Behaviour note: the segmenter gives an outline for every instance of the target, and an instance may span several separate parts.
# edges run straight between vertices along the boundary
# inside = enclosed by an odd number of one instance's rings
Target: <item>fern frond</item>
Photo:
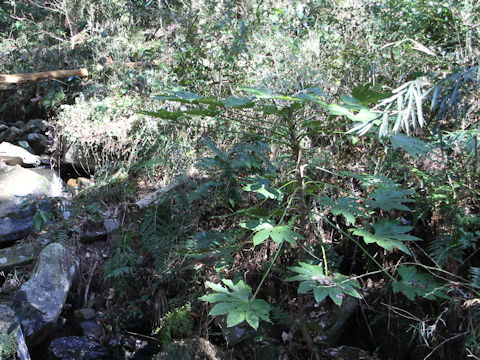
[[[471,285],[477,288],[478,289],[480,289],[480,267],[472,267],[470,270],[472,280],[471,281]]]
[[[70,230],[67,228],[62,228],[55,233],[54,232],[53,239],[56,242],[61,242],[59,243],[66,242],[69,238],[70,234]]]
[[[213,188],[217,188],[220,184],[219,182],[213,181],[208,181],[199,186],[197,189],[192,192],[188,194],[187,199],[189,203],[192,203],[206,198],[210,193]]]
[[[152,256],[155,268],[157,272],[163,272],[166,268],[166,261],[171,255],[172,251],[175,247],[175,241],[178,237],[180,233],[177,225],[172,220],[172,214],[168,208],[157,204],[157,205],[147,210],[141,225],[141,250],[146,254]]]
[[[429,245],[429,254],[435,261],[435,262],[441,266],[445,265],[449,259],[454,260],[460,262],[463,254],[462,250],[461,245],[452,235],[447,234],[443,234],[436,237],[434,241]]]

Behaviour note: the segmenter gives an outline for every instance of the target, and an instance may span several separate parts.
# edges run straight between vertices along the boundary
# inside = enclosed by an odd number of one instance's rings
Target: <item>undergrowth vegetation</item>
[[[244,358],[267,343],[274,345],[293,358],[321,358],[322,351],[339,343],[363,348],[384,358],[479,358],[480,338],[479,95],[480,6],[473,0],[424,2],[419,0],[341,1],[133,1],[75,2],[10,0],[0,10],[0,53],[7,60],[0,65],[0,72],[23,72],[89,65],[89,80],[72,78],[62,82],[51,81],[2,92],[1,118],[6,119],[20,112],[28,117],[41,112],[52,117],[57,153],[73,147],[92,161],[99,188],[77,198],[77,208],[85,212],[89,200],[122,203],[123,226],[110,247],[109,259],[103,270],[103,281],[117,326],[124,330],[139,329],[158,339],[167,359],[182,347],[176,341],[197,335],[234,347],[232,358]],[[346,310],[351,302],[360,306],[335,341],[328,337],[318,313],[334,314],[336,305]],[[169,183],[176,183],[145,209],[133,208],[136,196]],[[247,334],[241,346],[231,339],[235,330]],[[55,12],[63,22],[52,19]]]

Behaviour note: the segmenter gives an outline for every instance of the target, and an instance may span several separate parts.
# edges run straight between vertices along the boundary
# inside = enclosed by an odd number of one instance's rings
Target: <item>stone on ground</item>
[[[37,344],[53,329],[57,327],[57,321],[62,310],[72,283],[75,272],[75,262],[72,256],[64,246],[58,243],[53,243],[45,247],[40,254],[35,270],[30,279],[25,283],[15,295],[12,306],[17,315],[25,336],[29,344]]]
[[[50,343],[49,350],[52,359],[65,360],[74,360],[81,359],[85,360],[106,359],[110,359],[109,354],[101,344],[91,338],[84,336],[72,336],[68,337],[64,337],[55,339]]]

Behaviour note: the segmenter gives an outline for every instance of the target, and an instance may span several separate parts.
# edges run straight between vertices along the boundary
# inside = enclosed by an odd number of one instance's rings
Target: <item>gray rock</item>
[[[51,240],[49,236],[44,236],[39,238],[32,242],[23,243],[17,244],[7,248],[0,249],[0,272],[4,271],[8,271],[15,267],[29,263],[37,258],[42,248],[44,248]]]
[[[25,125],[25,123],[24,122],[19,120],[12,124],[14,126],[17,128],[22,130],[23,133],[24,130],[23,129]]]
[[[20,129],[14,126],[13,126],[7,129],[1,134],[0,141],[4,141],[12,143],[16,141],[23,133],[24,132]]]
[[[42,134],[35,133],[31,133],[27,135],[26,134],[25,140],[27,140],[31,147],[37,155],[43,154],[48,152],[49,142],[47,136],[46,136]]]
[[[51,209],[51,204],[49,200],[45,199],[38,200],[32,197],[13,197],[8,200],[0,203],[0,243],[7,242],[20,239],[33,233],[34,229],[34,217],[38,210],[45,212],[49,212]]]
[[[15,126],[11,126],[7,131],[8,131],[8,136],[6,139],[6,141],[12,143],[14,142],[23,135],[24,131],[20,128]]]
[[[0,243],[7,241],[16,240],[29,235],[33,232],[34,217],[38,210],[46,212],[51,210],[50,200],[46,199],[38,200],[38,198],[53,198],[62,197],[64,186],[60,178],[53,170],[41,168],[31,169],[26,169],[19,166],[9,166],[0,164]]]
[[[82,330],[84,336],[88,336],[92,338],[99,338],[103,335],[103,331],[101,327],[95,321],[91,320],[80,321],[79,325]]]
[[[42,134],[46,132],[48,128],[48,122],[42,119],[31,119],[23,126],[23,130],[27,133],[42,133]]]
[[[30,134],[24,135],[24,139],[27,140],[33,150],[35,154],[39,155],[44,154],[48,152],[48,139],[45,135],[41,134],[32,133]]]
[[[81,359],[85,360],[106,359],[110,358],[107,350],[98,342],[88,337],[70,336],[71,337],[66,337],[54,339],[50,344],[49,349],[52,359],[65,360],[76,360]]]
[[[40,195],[55,198],[59,198],[64,196],[63,192],[66,190],[65,185],[57,172],[49,167],[37,167],[39,168],[24,169],[30,171],[44,178],[48,182],[48,186],[43,188],[43,192],[46,188],[46,192]]]
[[[51,161],[51,157],[49,155],[43,154],[39,156],[41,164],[46,165],[50,165]]]
[[[17,315],[25,336],[29,344],[37,344],[49,333],[56,328],[58,319],[64,305],[68,293],[72,283],[75,272],[75,262],[71,253],[62,245],[58,243],[51,243],[41,251],[35,270],[30,279],[22,285],[15,295],[12,306]]]
[[[90,172],[94,170],[96,166],[96,162],[94,157],[92,153],[87,150],[82,148],[79,144],[75,143],[68,143],[66,139],[64,139],[64,143],[62,145],[62,163],[66,164],[70,164],[82,169],[82,168],[90,171]]]
[[[63,182],[56,172],[47,168],[26,169],[19,166],[8,166],[0,164],[0,202],[6,201],[15,196],[20,197],[30,196],[41,197],[62,197],[64,188]]]
[[[74,311],[74,316],[79,319],[85,320],[89,320],[94,318],[96,314],[95,310],[94,310],[91,308],[82,308],[84,309],[79,309]]]
[[[117,230],[119,230],[118,229],[120,225],[117,219],[105,219],[103,224],[106,230],[107,234],[109,234]]]
[[[0,132],[5,130],[8,129],[8,126],[2,123],[0,125]]]
[[[27,141],[23,140],[19,141],[18,140],[17,144],[32,154],[34,154],[34,150],[32,149]]]
[[[12,359],[30,360],[29,354],[21,328],[15,317],[15,313],[9,306],[0,303],[0,358],[4,360]]]
[[[15,164],[24,165],[39,165],[40,163],[39,157],[30,153],[26,150],[19,146],[14,145],[10,143],[6,141],[0,143],[0,160],[4,162],[9,165],[17,165]],[[15,140],[15,137],[12,139]]]
[[[105,241],[107,238],[107,231],[103,223],[104,222],[95,222],[89,221],[84,224],[81,229],[79,236],[80,241],[85,243],[89,243],[97,241]]]
[[[109,234],[110,234],[118,229],[120,225],[116,219],[107,219],[102,222],[87,222],[82,226],[79,237],[81,242],[88,243],[98,241],[103,241],[107,240]]]

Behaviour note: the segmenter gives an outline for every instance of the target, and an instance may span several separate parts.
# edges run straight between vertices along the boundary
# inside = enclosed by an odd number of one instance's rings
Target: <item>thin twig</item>
[[[453,340],[457,338],[465,335],[469,333],[467,332],[463,332],[465,333],[458,334],[452,337],[445,340],[433,349],[423,360],[425,360],[429,358],[435,351],[447,342]]]
[[[157,338],[146,335],[133,332],[129,331],[125,331],[125,333],[135,336],[144,338],[152,340],[157,342],[159,343],[162,342],[158,339]]]
[[[468,353],[467,357],[470,358],[474,358],[476,360],[480,360],[480,358],[476,356],[472,353],[470,349],[466,348],[468,349],[466,349]]]
[[[90,273],[89,276],[86,287],[85,286],[84,301],[84,307],[87,307],[88,303],[88,298],[89,290],[95,269],[98,263],[98,260],[96,260]]]

